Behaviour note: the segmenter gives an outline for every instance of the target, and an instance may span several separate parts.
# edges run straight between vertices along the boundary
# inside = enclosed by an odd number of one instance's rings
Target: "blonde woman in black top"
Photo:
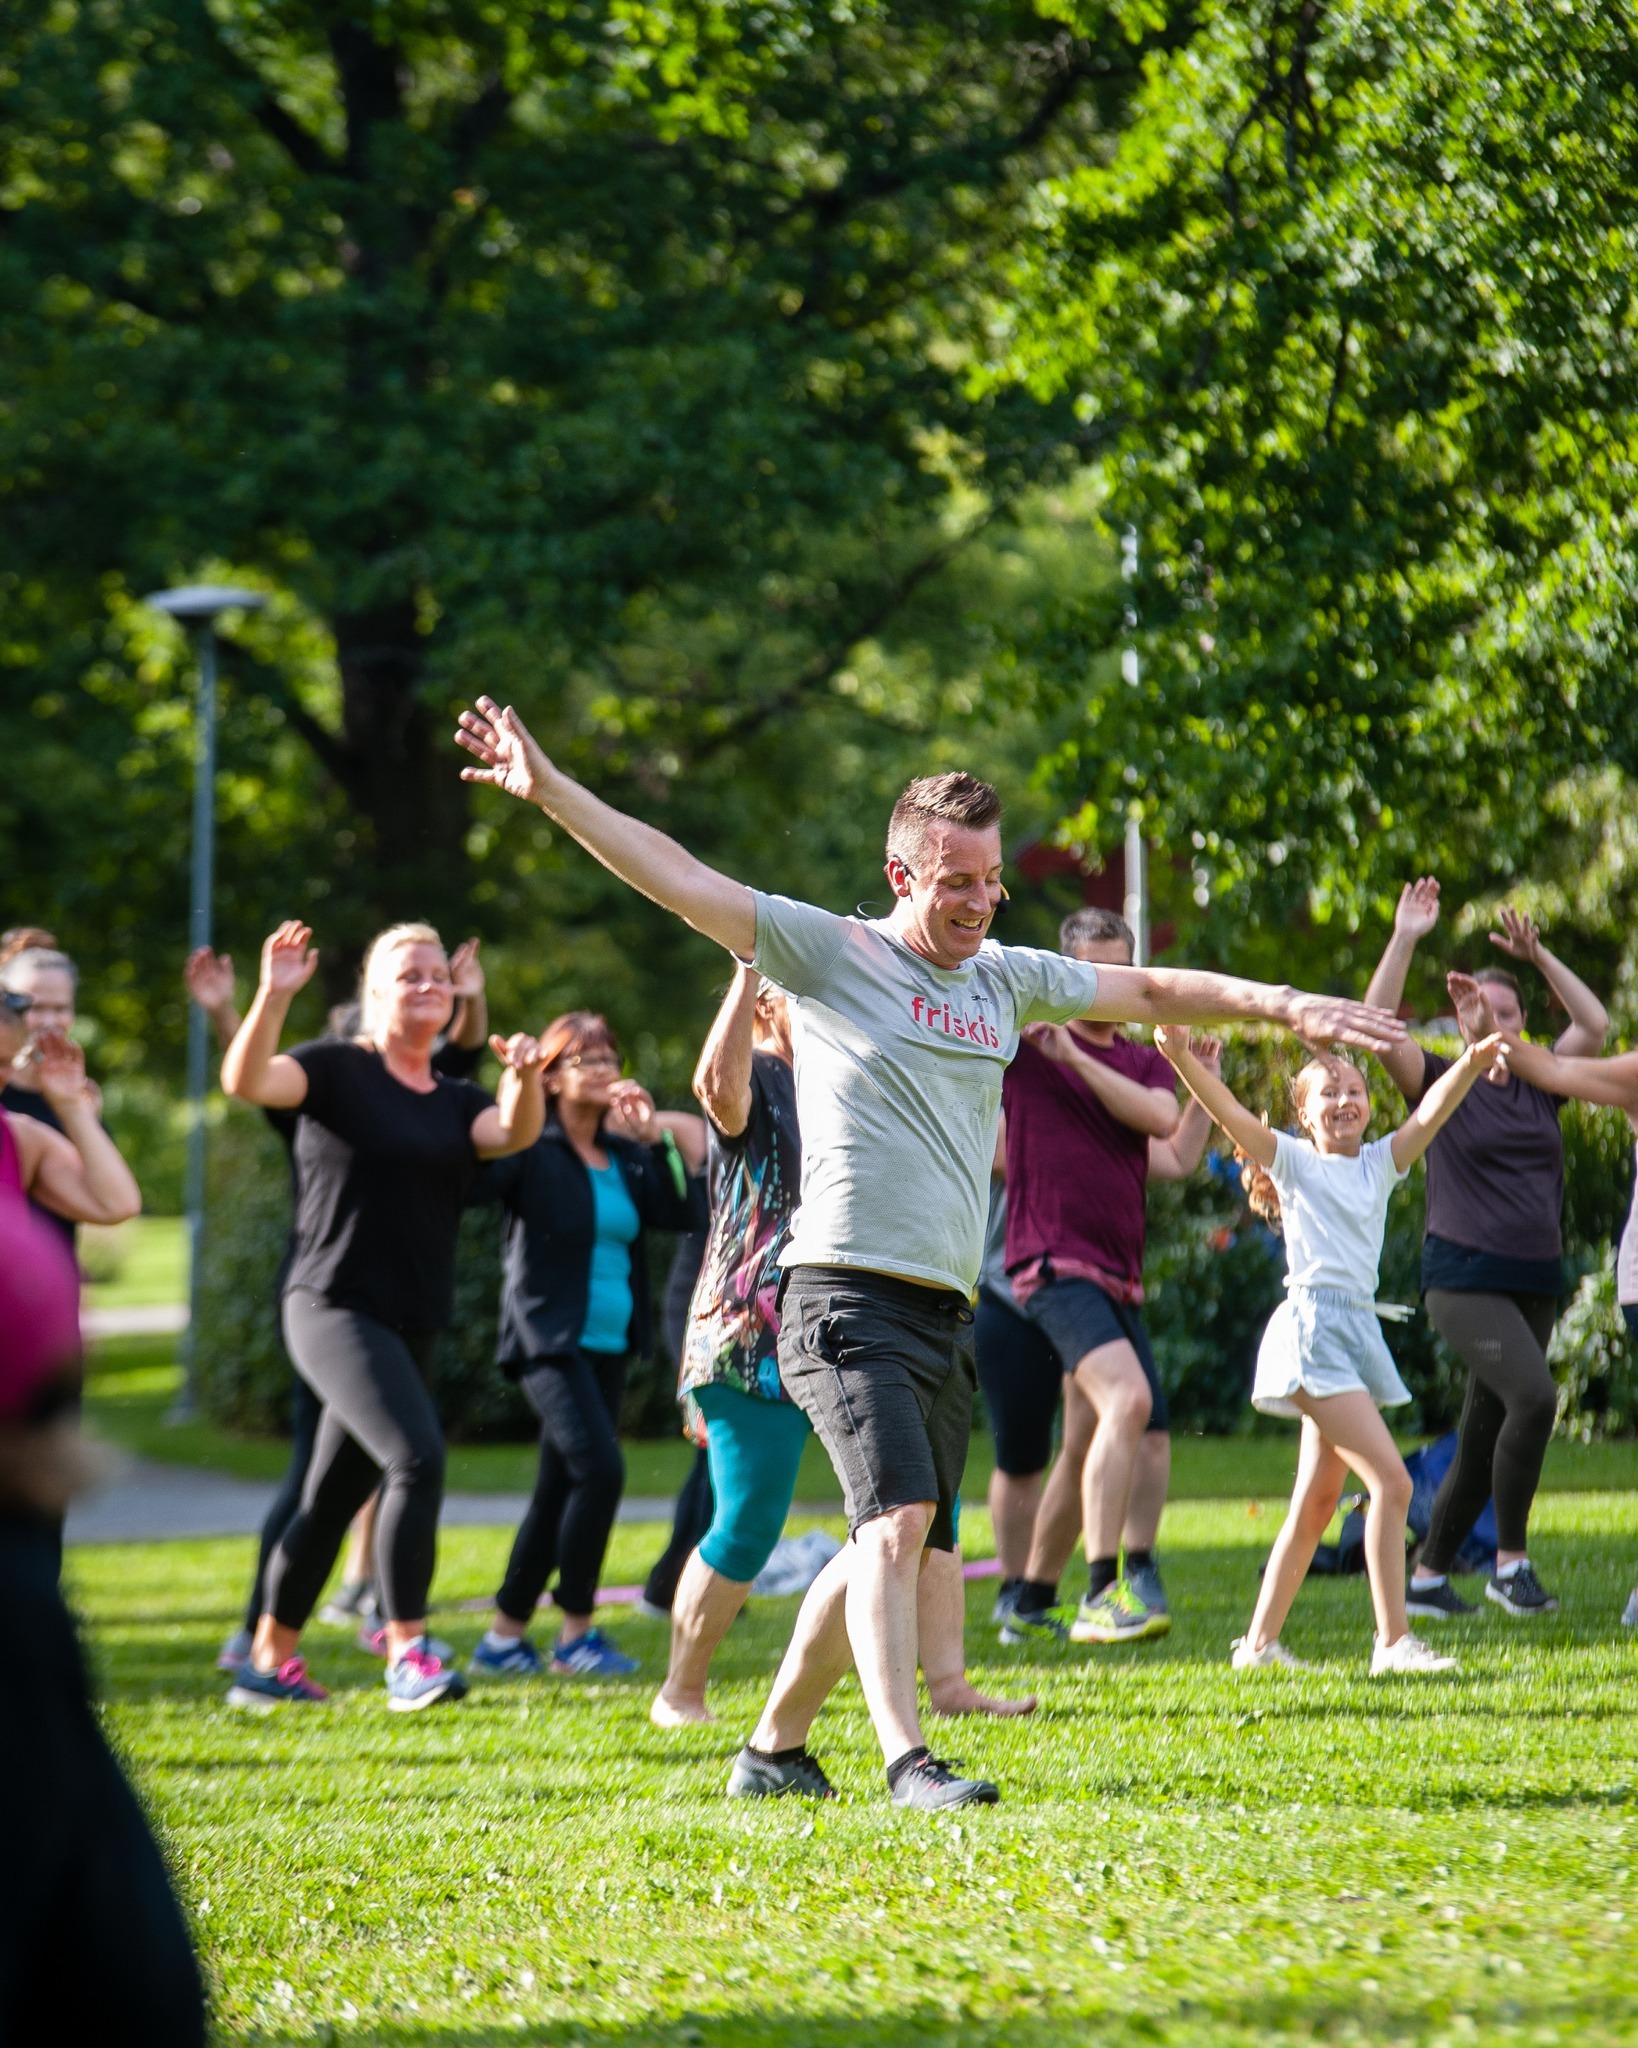
[[[404,924],[380,934],[365,957],[361,1037],[354,1042],[316,1041],[280,1054],[277,1046],[290,1002],[317,966],[307,926],[291,920],[266,940],[257,995],[223,1062],[223,1090],[260,1107],[300,1112],[294,1146],[300,1195],[283,1307],[286,1344],[293,1362],[325,1405],[301,1504],[268,1561],[266,1601],[250,1655],[227,1698],[253,1708],[322,1698],[296,1648],[353,1514],[381,1483],[375,1555],[387,1633],[389,1707],[408,1712],[462,1694],[459,1672],[432,1652],[424,1629],[445,1471],[442,1434],[424,1376],[437,1331],[451,1318],[457,1219],[480,1162],[532,1145],[545,1118],[538,1044],[526,1035],[489,1041],[505,1069],[498,1104],[473,1084],[434,1073],[432,1052],[454,1009],[450,966],[435,930]]]

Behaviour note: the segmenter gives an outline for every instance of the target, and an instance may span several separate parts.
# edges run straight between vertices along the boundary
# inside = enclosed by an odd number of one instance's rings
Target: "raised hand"
[[[1387,1011],[1354,1000],[1321,996],[1298,991],[1292,994],[1282,1021],[1298,1037],[1312,1046],[1322,1047],[1340,1043],[1378,1052],[1399,1044],[1407,1035],[1403,1023]]]
[[[1490,942],[1511,957],[1539,967],[1543,942],[1537,926],[1530,916],[1514,911],[1511,906],[1503,906],[1499,916],[1504,931],[1489,933]]]
[[[1221,1078],[1222,1064],[1222,1042],[1218,1037],[1208,1034],[1193,1036],[1191,1048],[1194,1057],[1206,1073],[1216,1078]]]
[[[639,1082],[627,1079],[612,1084],[609,1090],[609,1118],[617,1126],[617,1133],[640,1143],[658,1142],[657,1111],[651,1095]]]
[[[261,987],[270,994],[291,997],[310,980],[318,963],[318,951],[310,947],[311,929],[298,920],[286,920],[264,942],[261,959]]]
[[[504,1038],[497,1034],[489,1037],[489,1047],[501,1064],[515,1072],[521,1080],[540,1070],[544,1063],[544,1052],[539,1040],[532,1035],[520,1033]]]
[[[208,1013],[232,1004],[235,992],[232,956],[214,954],[209,947],[201,947],[188,956],[183,971],[185,985],[192,1000]]]
[[[487,696],[478,697],[474,710],[461,712],[455,741],[478,758],[482,766],[462,768],[462,780],[488,783],[523,801],[537,801],[552,767],[547,757],[511,707],[502,708]]]
[[[1156,1047],[1175,1067],[1195,1050],[1191,1031],[1187,1027],[1178,1025],[1157,1025],[1153,1034]],[[1220,1071],[1220,1047],[1219,1056],[1211,1071]],[[1216,1046],[1217,1040],[1206,1041]]]
[[[89,1106],[91,1085],[87,1078],[83,1049],[59,1029],[48,1029],[35,1035],[32,1042],[31,1061],[40,1091],[58,1113],[80,1104]]]
[[[480,940],[475,937],[464,941],[455,948],[449,959],[453,995],[458,999],[470,999],[482,995],[485,989],[485,976],[479,957]]]
[[[1455,1009],[1459,1026],[1470,1051],[1476,1042],[1491,1040],[1496,1030],[1493,1014],[1483,985],[1472,976],[1459,971],[1452,971],[1446,976],[1447,987]],[[1509,1078],[1504,1049],[1499,1043],[1491,1061],[1488,1078],[1499,1085]]]
[[[1436,878],[1427,875],[1405,885],[1402,889],[1394,920],[1395,931],[1415,942],[1433,930],[1439,914],[1440,886]]]

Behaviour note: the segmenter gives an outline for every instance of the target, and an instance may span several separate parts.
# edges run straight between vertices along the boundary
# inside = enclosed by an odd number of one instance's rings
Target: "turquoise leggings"
[[[780,1537],[794,1497],[800,1461],[811,1428],[803,1411],[792,1402],[761,1399],[725,1385],[708,1385],[694,1394],[707,1425],[707,1451],[715,1505],[712,1522],[698,1548],[703,1561],[721,1577],[744,1584],[754,1579],[766,1564]]]

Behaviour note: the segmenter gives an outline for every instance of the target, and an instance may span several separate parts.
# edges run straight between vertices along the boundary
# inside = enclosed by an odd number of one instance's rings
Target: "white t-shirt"
[[[1617,1285],[1618,1303],[1622,1305],[1638,1305],[1638,1168],[1635,1168],[1635,1181],[1633,1199],[1619,1244],[1617,1263]]]
[[[981,1265],[1004,1070],[1015,1055],[1020,1028],[1031,1021],[1061,1022],[1084,1015],[1097,999],[1097,968],[1051,952],[985,942],[974,959],[953,970],[934,967],[890,934],[886,922],[846,918],[787,898],[757,893],[755,966],[790,997],[802,1158],[801,1198],[781,1264],[856,1267],[935,1283],[971,1296]]]
[[[1369,1303],[1375,1295],[1389,1196],[1405,1176],[1393,1163],[1390,1135],[1371,1142],[1355,1157],[1321,1154],[1310,1142],[1276,1132],[1276,1156],[1269,1173],[1280,1198],[1287,1262],[1286,1287],[1328,1287]]]

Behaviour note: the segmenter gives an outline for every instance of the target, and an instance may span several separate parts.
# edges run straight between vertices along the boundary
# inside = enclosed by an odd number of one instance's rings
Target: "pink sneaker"
[[[388,1657],[388,1634],[385,1626],[372,1627],[366,1623],[360,1627],[356,1640],[359,1647],[368,1653],[384,1660]],[[455,1654],[451,1645],[436,1637],[422,1638],[431,1654],[447,1664],[455,1662]]]
[[[455,1666],[436,1655],[428,1639],[423,1637],[410,1646],[395,1663],[389,1664],[385,1675],[389,1710],[401,1712],[418,1710],[446,1700],[455,1701],[465,1696],[465,1681]]]
[[[247,1661],[226,1696],[227,1703],[264,1711],[280,1704],[320,1703],[329,1699],[328,1691],[308,1677],[305,1659],[293,1655],[273,1673],[261,1672]]]

